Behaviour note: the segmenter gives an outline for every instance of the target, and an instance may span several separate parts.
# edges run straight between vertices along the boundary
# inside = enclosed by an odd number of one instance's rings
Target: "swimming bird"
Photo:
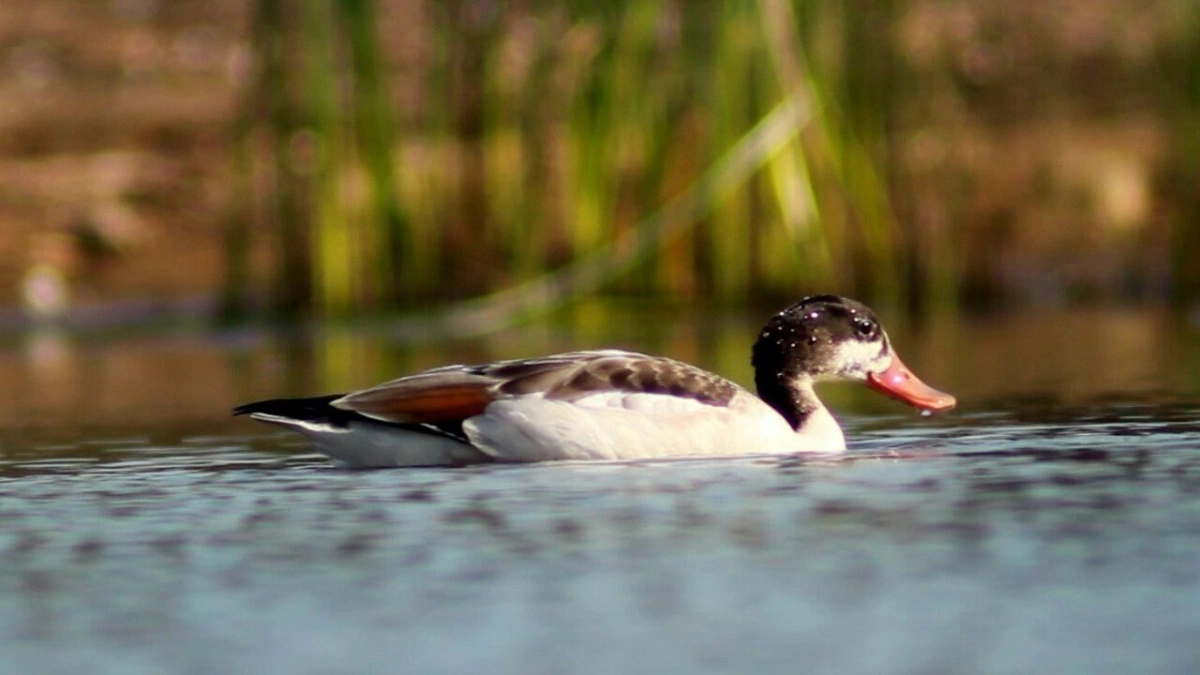
[[[924,384],[900,360],[874,314],[859,302],[832,295],[809,296],[769,318],[751,349],[757,396],[732,381],[692,365],[668,358],[621,350],[578,351],[534,358],[434,368],[352,393],[254,402],[235,408],[233,413],[289,428],[308,436],[319,451],[352,467],[463,465],[496,461],[521,462],[570,459],[621,459],[843,451],[847,446],[840,426],[815,393],[813,384],[827,380],[854,380],[908,404],[931,412],[954,408],[956,398]]]

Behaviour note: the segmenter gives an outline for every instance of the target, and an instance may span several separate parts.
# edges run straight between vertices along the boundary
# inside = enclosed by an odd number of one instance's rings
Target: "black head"
[[[833,295],[819,295],[808,297],[774,315],[765,324],[753,349],[753,361],[760,387],[762,378],[782,378],[787,382],[801,377],[814,381],[825,379],[865,380],[868,374],[886,369],[891,361],[891,348],[886,334],[869,308],[853,300]]]
[[[856,301],[833,295],[809,296],[768,319],[753,348],[753,361],[756,383],[760,397],[777,410],[797,429],[811,411],[820,405],[812,391],[811,383],[829,379],[860,381],[879,392],[911,405],[928,410],[945,410],[955,406],[954,397],[929,387],[913,374],[894,353],[888,337],[871,311]]]

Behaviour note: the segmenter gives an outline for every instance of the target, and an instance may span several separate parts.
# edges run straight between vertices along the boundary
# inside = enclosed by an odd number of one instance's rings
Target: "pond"
[[[335,468],[298,437],[227,415],[231,405],[259,398],[360,387],[422,366],[615,345],[671,354],[750,383],[747,352],[763,314],[714,313],[701,321],[676,311],[596,306],[484,338],[396,340],[385,327],[320,329],[290,335],[251,330],[213,334],[181,327],[153,333],[98,329],[8,335],[0,346],[0,390],[10,392],[0,419],[0,673],[478,673],[684,673],[707,672],[982,673],[1200,673],[1200,331],[1188,318],[1147,309],[981,316],[915,325],[885,321],[902,356],[924,380],[959,396],[960,409],[929,420],[857,387],[829,386],[821,392],[843,422],[852,449],[841,458],[781,457],[354,471]]]

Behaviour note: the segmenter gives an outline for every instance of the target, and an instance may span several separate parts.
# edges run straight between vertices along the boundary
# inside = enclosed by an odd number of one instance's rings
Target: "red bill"
[[[942,411],[952,409],[956,404],[955,396],[934,389],[922,381],[894,354],[890,366],[881,372],[868,374],[867,385],[883,394],[915,407],[931,411]]]

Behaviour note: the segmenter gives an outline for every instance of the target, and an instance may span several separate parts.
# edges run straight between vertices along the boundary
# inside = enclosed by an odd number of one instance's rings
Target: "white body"
[[[778,413],[750,393],[741,391],[727,407],[709,406],[696,400],[660,394],[604,392],[570,402],[527,396],[492,402],[483,413],[465,420],[464,429],[472,445],[448,437],[362,422],[344,428],[254,414],[259,420],[286,425],[309,436],[323,453],[351,467],[377,467],[460,465],[490,461],[603,460],[813,452],[842,452],[846,447],[841,429],[824,406],[813,412],[799,431],[793,430]]]

